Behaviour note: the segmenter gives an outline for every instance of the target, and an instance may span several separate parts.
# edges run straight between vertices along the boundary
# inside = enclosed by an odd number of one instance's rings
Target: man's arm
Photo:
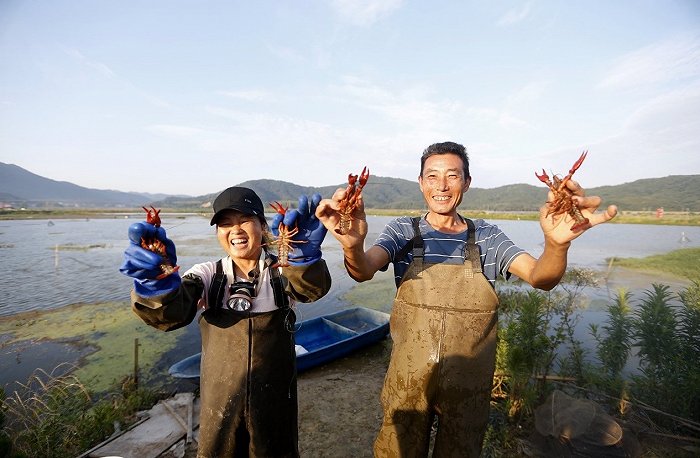
[[[576,231],[571,231],[571,227],[576,224],[575,220],[567,214],[546,216],[550,206],[547,202],[540,210],[540,224],[545,238],[543,254],[537,259],[526,253],[521,255],[514,259],[509,268],[509,272],[517,276],[537,289],[550,290],[556,286],[564,275],[567,265],[567,255],[571,242],[593,226],[607,222],[617,215],[617,207],[613,205],[609,206],[604,213],[594,213],[602,202],[599,196],[586,197],[584,191],[577,182],[571,180],[566,183],[568,187],[574,194],[574,199],[584,217],[589,219],[589,224]],[[548,197],[550,202],[553,198],[551,191]]]
[[[358,282],[362,282],[372,279],[374,275],[379,269],[388,264],[390,260],[387,252],[383,249],[377,246],[372,246],[365,252],[362,245],[358,247],[348,248],[343,247],[344,261],[346,269],[351,278]]]
[[[545,241],[545,248],[541,256],[537,259],[526,252],[516,257],[512,262],[509,268],[509,272],[515,275],[535,288],[546,290],[551,290],[559,283],[565,272],[567,265],[567,254],[570,243],[562,246],[556,245]]]
[[[323,199],[319,204],[316,210],[316,216],[339,242],[343,249],[345,266],[348,273],[355,281],[362,282],[371,279],[377,271],[389,262],[389,254],[380,247],[374,246],[365,251],[364,244],[368,229],[362,196],[358,198],[358,205],[352,213],[352,220],[347,234],[339,234],[340,218],[339,203],[345,196],[346,190],[341,188],[336,191],[331,199]]]

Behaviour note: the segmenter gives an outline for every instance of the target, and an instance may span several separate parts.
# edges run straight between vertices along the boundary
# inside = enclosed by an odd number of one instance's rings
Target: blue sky
[[[218,1],[0,0],[0,162],[13,163],[45,177],[99,189],[193,195],[212,193],[250,179],[274,178],[306,186],[337,185],[366,165],[374,175],[416,180],[421,151],[431,143],[450,140],[465,144],[471,154],[472,187],[489,188],[515,183],[539,184],[533,172],[565,173],[585,148],[590,155],[575,177],[586,187],[618,184],[644,178],[700,173],[700,3],[696,1],[422,1],[380,0]]]

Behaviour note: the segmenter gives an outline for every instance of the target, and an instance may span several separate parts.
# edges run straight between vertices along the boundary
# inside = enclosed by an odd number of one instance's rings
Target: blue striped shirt
[[[498,275],[509,279],[508,269],[514,259],[525,251],[516,246],[497,226],[488,223],[481,219],[473,220],[475,227],[475,239],[480,252],[483,273],[491,285],[495,288],[495,281]],[[425,251],[424,263],[438,263],[459,264],[463,263],[466,246],[467,231],[456,234],[450,234],[437,231],[422,217],[419,226],[424,241]],[[377,239],[374,244],[382,248],[388,253],[390,260],[394,265],[395,282],[398,287],[401,280],[413,258],[413,254],[409,251],[403,259],[395,259],[396,255],[414,236],[411,217],[405,216],[391,221],[384,229]]]

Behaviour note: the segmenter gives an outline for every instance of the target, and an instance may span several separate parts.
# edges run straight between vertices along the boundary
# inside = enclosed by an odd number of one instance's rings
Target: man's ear
[[[465,183],[463,187],[463,193],[464,193],[469,189],[471,182],[471,177],[470,177],[465,180]]]

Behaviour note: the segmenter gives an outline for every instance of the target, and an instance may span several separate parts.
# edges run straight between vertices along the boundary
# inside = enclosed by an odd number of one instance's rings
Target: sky
[[[473,187],[490,188],[517,183],[539,184],[534,171],[565,174],[584,149],[590,153],[574,177],[585,187],[621,184],[639,179],[700,173],[700,2],[696,0],[480,1],[356,0],[241,1],[179,0],[0,0],[0,162],[15,164],[41,176],[90,188],[200,196],[252,179],[282,180],[304,186],[335,186],[367,165],[372,175],[417,180],[422,150],[434,142],[453,141],[468,147]]]

